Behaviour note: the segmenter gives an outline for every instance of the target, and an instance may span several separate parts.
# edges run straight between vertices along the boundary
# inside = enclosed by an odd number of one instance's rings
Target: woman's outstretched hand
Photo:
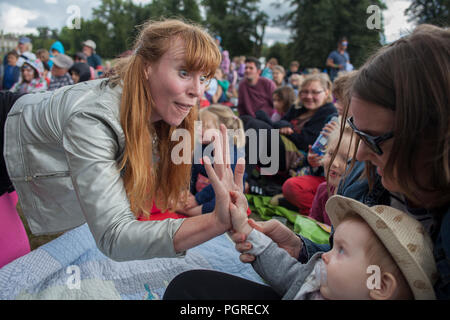
[[[216,199],[214,214],[216,218],[216,222],[224,228],[224,231],[231,229],[231,222],[229,209],[230,199],[230,191],[236,191],[243,192],[243,177],[245,169],[245,161],[243,158],[239,158],[236,165],[234,175],[231,167],[230,154],[227,131],[226,127],[222,123],[220,126],[220,137],[215,136],[213,141],[214,145],[214,167],[213,167],[209,158],[205,156],[203,159],[205,168],[215,193]]]

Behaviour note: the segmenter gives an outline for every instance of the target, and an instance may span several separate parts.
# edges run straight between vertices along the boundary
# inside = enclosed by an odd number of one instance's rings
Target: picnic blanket
[[[98,249],[87,225],[87,223],[66,233],[52,241],[11,262],[0,269],[0,299],[113,299],[134,300],[147,299],[152,300],[161,299],[170,281],[177,275],[185,271],[195,269],[207,269],[221,271],[251,280],[260,283],[264,283],[249,264],[240,263],[239,254],[234,248],[234,244],[228,236],[224,234],[187,251],[185,257],[179,258],[156,258],[148,260],[139,260],[123,262],[116,262],[103,255]]]
[[[294,225],[294,232],[295,232],[319,244],[328,244],[331,230],[330,226],[320,223],[309,217],[301,215],[297,212],[288,209],[281,206],[273,206],[270,202],[271,197],[248,194],[246,194],[250,209],[259,215],[263,220],[269,220],[277,216],[285,218]]]

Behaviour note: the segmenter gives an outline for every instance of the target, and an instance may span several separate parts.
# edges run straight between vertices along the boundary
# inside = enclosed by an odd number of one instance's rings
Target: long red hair
[[[171,126],[163,121],[152,123],[150,121],[153,104],[145,72],[149,64],[156,63],[177,38],[183,40],[185,47],[186,68],[190,71],[204,71],[209,77],[213,76],[221,61],[220,51],[210,35],[200,27],[177,20],[168,19],[161,21],[150,21],[144,24],[134,46],[134,54],[118,60],[115,67],[115,75],[111,79],[112,85],[121,85],[123,89],[120,110],[120,120],[125,136],[126,145],[123,157],[119,165],[119,169],[124,171],[123,179],[132,211],[137,216],[141,215],[148,216],[148,210],[154,200],[160,209],[165,210],[175,205],[183,191],[188,190],[190,180],[191,164],[174,164],[171,160],[171,151],[178,141],[171,141],[171,135],[175,129],[180,128],[188,130],[193,140],[194,122],[197,118],[197,112],[198,106],[194,107],[178,127]],[[154,158],[153,151],[155,147],[159,160]],[[157,141],[156,147],[153,142]]]

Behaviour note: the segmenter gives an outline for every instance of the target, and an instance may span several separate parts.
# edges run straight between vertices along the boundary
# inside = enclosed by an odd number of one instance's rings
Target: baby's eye
[[[338,253],[340,254],[344,254],[344,248],[343,247],[339,247],[338,249]]]

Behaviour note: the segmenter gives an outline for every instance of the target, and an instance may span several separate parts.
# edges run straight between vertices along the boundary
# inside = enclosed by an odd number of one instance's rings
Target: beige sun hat
[[[369,207],[355,200],[337,195],[330,197],[326,204],[326,211],[335,230],[347,214],[352,213],[361,216],[378,237],[390,253],[407,281],[411,289],[416,300],[429,300],[436,299],[433,287],[438,275],[433,254],[433,245],[429,236],[419,222],[405,213],[392,207],[380,205]]]

